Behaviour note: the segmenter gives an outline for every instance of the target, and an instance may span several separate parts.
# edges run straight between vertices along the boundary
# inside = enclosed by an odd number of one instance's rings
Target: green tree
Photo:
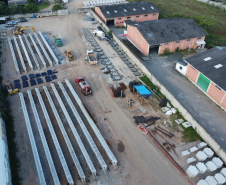
[[[34,13],[39,11],[39,7],[37,5],[33,4],[26,4],[24,7],[25,12],[28,13]]]
[[[35,4],[37,2],[34,0],[27,0],[27,4]]]
[[[60,10],[65,8],[60,4],[56,4],[52,7],[52,11],[55,11]]]
[[[0,2],[0,15],[8,15],[9,14],[8,10],[9,12],[8,7],[5,3],[6,2]]]
[[[11,15],[19,13],[18,12],[18,6],[16,5],[10,5],[9,10],[9,12]]]

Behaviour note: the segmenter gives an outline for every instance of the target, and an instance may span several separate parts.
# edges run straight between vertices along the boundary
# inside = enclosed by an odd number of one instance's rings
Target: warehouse
[[[171,52],[173,52],[177,49],[188,49],[186,48],[194,49],[205,48],[205,43],[204,38],[208,35],[196,22],[191,19],[179,18],[166,18],[168,19],[163,19],[150,21],[140,22],[139,23],[130,21],[126,21],[127,27],[127,37],[141,52],[147,56],[149,55],[149,53],[154,51],[159,54],[163,53],[166,48]]]
[[[137,22],[147,21],[159,19],[158,18],[160,10],[151,2],[133,2],[135,3],[130,3],[111,5],[101,6],[95,7],[95,12],[102,20],[106,25],[123,26],[125,26],[124,23],[125,20],[133,20]]]
[[[178,63],[177,62],[176,69],[184,75],[185,75],[204,92],[212,99],[217,103],[223,108],[226,110],[226,80],[225,82],[226,76],[226,47],[216,47],[211,49],[193,56],[183,60],[187,63],[186,64]]]

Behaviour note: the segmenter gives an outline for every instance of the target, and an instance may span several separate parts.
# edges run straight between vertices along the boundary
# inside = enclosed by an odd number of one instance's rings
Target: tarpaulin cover
[[[136,89],[141,96],[146,97],[152,96],[152,94],[144,85],[140,85],[138,86],[134,86],[135,89],[136,87]]]

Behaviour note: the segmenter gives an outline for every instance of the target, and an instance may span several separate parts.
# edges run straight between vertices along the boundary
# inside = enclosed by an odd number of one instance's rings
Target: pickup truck
[[[97,65],[97,59],[93,50],[87,50],[87,60],[88,60],[90,65]]]

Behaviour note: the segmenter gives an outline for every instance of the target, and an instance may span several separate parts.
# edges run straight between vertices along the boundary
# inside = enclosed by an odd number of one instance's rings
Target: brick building
[[[157,50],[159,54],[163,53],[166,48],[171,52],[175,51],[177,47],[180,49],[194,48],[192,49],[204,48],[205,44],[204,38],[208,35],[196,22],[191,19],[179,18],[168,18],[166,19],[162,19],[150,21],[140,22],[126,21],[127,29],[127,38],[143,53],[148,57],[150,50]]]
[[[137,22],[153,20],[159,19],[158,18],[160,10],[151,2],[133,2],[135,3],[130,3],[111,5],[101,6],[95,7],[95,13],[101,18],[103,22],[107,25],[124,26],[124,21],[127,20],[133,20]]]
[[[204,92],[211,98],[216,102],[223,108],[226,110],[226,80],[225,82],[226,76],[226,47],[216,47],[198,54],[183,60],[187,63],[183,64],[181,63],[177,63],[176,68],[178,71],[185,75]]]

